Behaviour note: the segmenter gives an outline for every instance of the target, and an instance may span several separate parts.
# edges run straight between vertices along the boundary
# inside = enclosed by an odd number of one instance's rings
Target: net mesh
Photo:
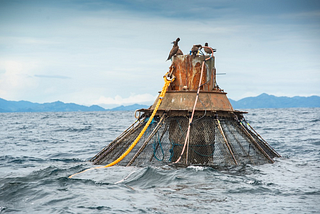
[[[232,117],[219,118],[212,116],[194,118],[190,126],[190,138],[186,141],[186,136],[189,124],[189,118],[182,116],[175,116],[173,117],[155,117],[145,133],[133,149],[118,165],[125,166],[146,166],[150,165],[154,166],[169,165],[177,161],[181,155],[181,157],[177,164],[182,165],[195,165],[219,167],[241,164],[261,164],[269,162],[273,162],[272,158],[279,156],[257,133],[241,121]],[[129,147],[139,134],[148,120],[148,118],[144,118],[132,125],[94,157],[90,160],[95,164],[109,164],[121,156]],[[186,142],[185,153],[181,153]]]

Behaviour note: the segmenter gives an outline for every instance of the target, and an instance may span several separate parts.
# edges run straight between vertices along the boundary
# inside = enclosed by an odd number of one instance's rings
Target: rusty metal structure
[[[171,83],[164,97],[158,97],[154,104],[147,109],[139,109],[134,113],[138,120],[90,160],[95,165],[108,164],[121,156],[137,137],[148,120],[155,107],[158,100],[163,100],[146,132],[131,151],[118,165],[127,166],[159,166],[166,165],[185,166],[194,165],[220,167],[244,164],[253,164],[274,163],[274,158],[281,156],[246,122],[244,116],[246,112],[234,110],[225,93],[216,83],[215,56],[211,55],[198,55],[194,57],[187,55],[173,56],[170,68],[170,74],[175,76],[175,81]]]

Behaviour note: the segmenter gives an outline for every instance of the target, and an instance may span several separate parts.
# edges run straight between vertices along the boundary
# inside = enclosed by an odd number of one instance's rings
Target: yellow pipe
[[[106,168],[114,165],[118,163],[128,155],[138,142],[141,138],[153,119],[159,107],[166,92],[168,87],[172,81],[168,80],[167,80],[166,76],[164,76],[165,84],[159,96],[159,99],[157,104],[154,110],[147,123],[144,127],[143,129],[135,140],[125,152],[116,160],[109,164],[103,167],[105,167]]]
[[[167,89],[171,82],[172,82],[176,79],[174,77],[170,80],[167,79],[168,73],[164,76],[164,79],[165,83],[159,96],[159,99],[155,108],[147,123],[144,127],[143,129],[135,140],[125,152],[117,159],[111,163],[107,165],[103,166],[93,167],[95,168],[90,168],[78,173],[72,175],[68,177],[71,178],[75,175],[79,174],[83,172],[91,170],[91,169],[104,168],[110,167],[118,163],[126,157],[136,145],[139,141],[150,124],[154,117],[166,93]]]

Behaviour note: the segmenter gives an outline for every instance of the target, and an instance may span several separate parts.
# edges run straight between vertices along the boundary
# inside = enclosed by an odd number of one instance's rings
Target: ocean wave
[[[109,112],[86,113],[82,112],[64,113],[47,113],[3,114],[1,119],[0,139],[3,144],[0,153],[0,213],[96,213],[100,212],[111,213],[170,213],[175,212],[190,213],[201,212],[232,213],[236,212],[249,213],[320,213],[317,201],[320,194],[319,171],[320,156],[319,117],[318,109],[287,109],[279,110],[250,110],[248,116],[251,124],[282,157],[275,159],[275,164],[256,165],[244,165],[217,168],[193,166],[187,168],[161,167],[114,167],[92,170],[76,175],[71,180],[68,176],[96,166],[86,161],[108,144],[132,123],[133,113]],[[303,111],[303,117],[298,117],[299,113]]]

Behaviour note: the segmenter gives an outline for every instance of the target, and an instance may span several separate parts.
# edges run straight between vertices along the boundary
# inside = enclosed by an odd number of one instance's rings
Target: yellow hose
[[[123,158],[127,156],[135,146],[141,138],[153,119],[162,101],[163,97],[164,97],[168,87],[170,84],[174,79],[170,81],[171,80],[167,80],[166,74],[164,77],[165,84],[159,96],[159,99],[155,108],[147,123],[144,127],[143,129],[135,140],[125,152],[116,160],[109,164],[103,167],[105,167],[106,168],[114,165],[120,162]]]
[[[139,141],[150,124],[154,117],[166,93],[167,89],[171,82],[173,82],[175,79],[173,76],[172,79],[168,79],[168,72],[164,77],[164,79],[165,83],[159,96],[159,99],[156,106],[147,123],[144,127],[143,129],[135,140],[125,152],[117,159],[111,163],[107,165],[103,166],[100,166],[92,168],[87,169],[81,172],[73,174],[74,175],[69,176],[69,178],[72,178],[73,176],[81,173],[87,171],[94,169],[101,168],[105,168],[110,167],[118,163],[127,156],[136,145]]]

